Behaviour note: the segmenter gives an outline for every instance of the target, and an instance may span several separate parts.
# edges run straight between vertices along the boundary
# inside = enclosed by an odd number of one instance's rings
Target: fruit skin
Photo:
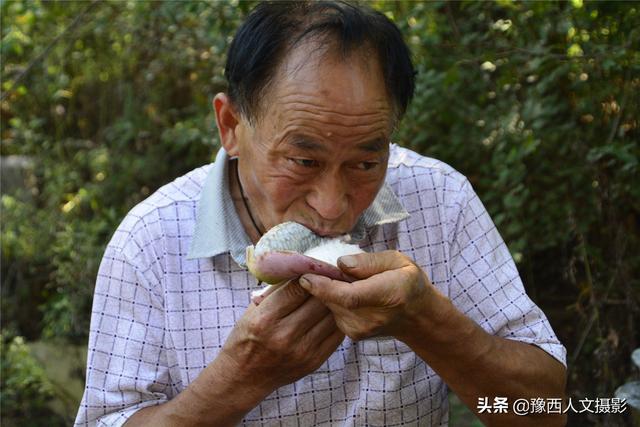
[[[277,225],[273,227],[266,233],[261,238],[255,246],[255,255],[257,256],[267,252],[276,251],[291,251],[303,254],[310,248],[320,245],[325,239],[315,234],[312,230],[296,222],[289,221]]]
[[[260,281],[270,284],[278,284],[298,277],[307,273],[312,273],[343,281],[352,282],[354,279],[343,273],[338,267],[317,259],[292,251],[279,250],[266,252],[256,256],[253,245],[247,248],[247,265],[250,272]]]
[[[297,278],[306,273],[314,273],[338,280],[352,282],[354,279],[345,274],[335,265],[304,254],[309,251],[316,253],[319,246],[327,245],[328,250],[332,251],[334,260],[336,255],[343,255],[362,252],[358,246],[346,244],[349,236],[344,236],[337,238],[324,238],[317,235],[311,230],[297,222],[286,222],[275,226],[266,233],[255,246],[251,245],[246,250],[246,256],[248,269],[258,280],[270,284],[278,284]]]

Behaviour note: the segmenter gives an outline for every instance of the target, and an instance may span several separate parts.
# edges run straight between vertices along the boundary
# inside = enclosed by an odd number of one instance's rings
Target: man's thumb
[[[365,279],[382,272],[403,267],[407,261],[403,255],[397,251],[388,250],[388,251],[341,256],[338,260],[338,266],[342,271],[356,279]]]
[[[306,274],[299,278],[299,285],[307,291],[307,292],[326,304],[335,304],[342,305],[344,297],[345,286],[350,286],[350,284],[346,282],[336,281],[323,276],[312,274]]]

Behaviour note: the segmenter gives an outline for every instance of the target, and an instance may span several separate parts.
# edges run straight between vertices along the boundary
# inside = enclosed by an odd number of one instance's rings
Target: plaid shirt
[[[221,149],[214,163],[197,169],[160,189],[128,213],[106,249],[97,278],[90,331],[86,387],[75,425],[121,425],[140,408],[164,403],[183,391],[216,356],[236,323],[250,303],[250,293],[258,286],[244,266],[244,249],[250,244],[231,201],[227,177],[229,158]],[[365,251],[399,250],[409,256],[425,271],[433,283],[460,310],[490,334],[534,344],[565,364],[566,353],[541,310],[526,296],[518,272],[508,250],[485,209],[465,177],[446,164],[392,144],[386,182],[371,207],[364,212],[352,234]],[[387,336],[353,342],[348,337],[318,370],[296,382],[277,389],[243,418],[243,425],[286,426],[335,425],[345,426],[448,425],[448,388],[441,378],[405,344]]]

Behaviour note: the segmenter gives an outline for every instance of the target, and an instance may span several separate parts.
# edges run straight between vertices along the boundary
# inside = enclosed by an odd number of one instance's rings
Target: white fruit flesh
[[[256,245],[247,247],[247,264],[252,274],[260,279],[277,285],[296,278],[291,276],[292,271],[297,271],[297,277],[305,272],[311,259],[317,260],[337,268],[328,267],[331,271],[323,270],[329,274],[336,274],[343,275],[337,267],[337,261],[341,256],[355,254],[364,252],[357,245],[346,243],[349,239],[349,235],[332,238],[324,238],[315,234],[309,229],[295,222],[287,222],[275,226],[264,235]],[[252,292],[252,299],[257,304],[273,290],[274,285],[269,285],[262,289]],[[286,256],[290,262],[282,263],[286,253],[293,256]],[[290,268],[295,265],[301,268]],[[310,269],[308,273],[314,273]]]
[[[363,252],[359,246],[346,243],[340,238],[336,238],[332,239],[326,240],[319,245],[311,248],[304,252],[304,255],[326,262],[335,266],[337,266],[337,262],[339,257],[347,255],[351,255],[361,253]]]

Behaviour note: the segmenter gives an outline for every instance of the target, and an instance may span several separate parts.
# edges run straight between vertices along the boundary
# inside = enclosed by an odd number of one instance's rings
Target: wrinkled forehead
[[[276,72],[270,88],[265,93],[264,101],[272,105],[298,99],[303,105],[306,99],[315,105],[331,109],[337,113],[354,114],[360,113],[367,114],[380,113],[388,115],[390,121],[393,114],[391,102],[385,86],[381,67],[377,59],[370,49],[359,49],[346,53],[320,42],[309,41],[293,47],[280,64]]]

